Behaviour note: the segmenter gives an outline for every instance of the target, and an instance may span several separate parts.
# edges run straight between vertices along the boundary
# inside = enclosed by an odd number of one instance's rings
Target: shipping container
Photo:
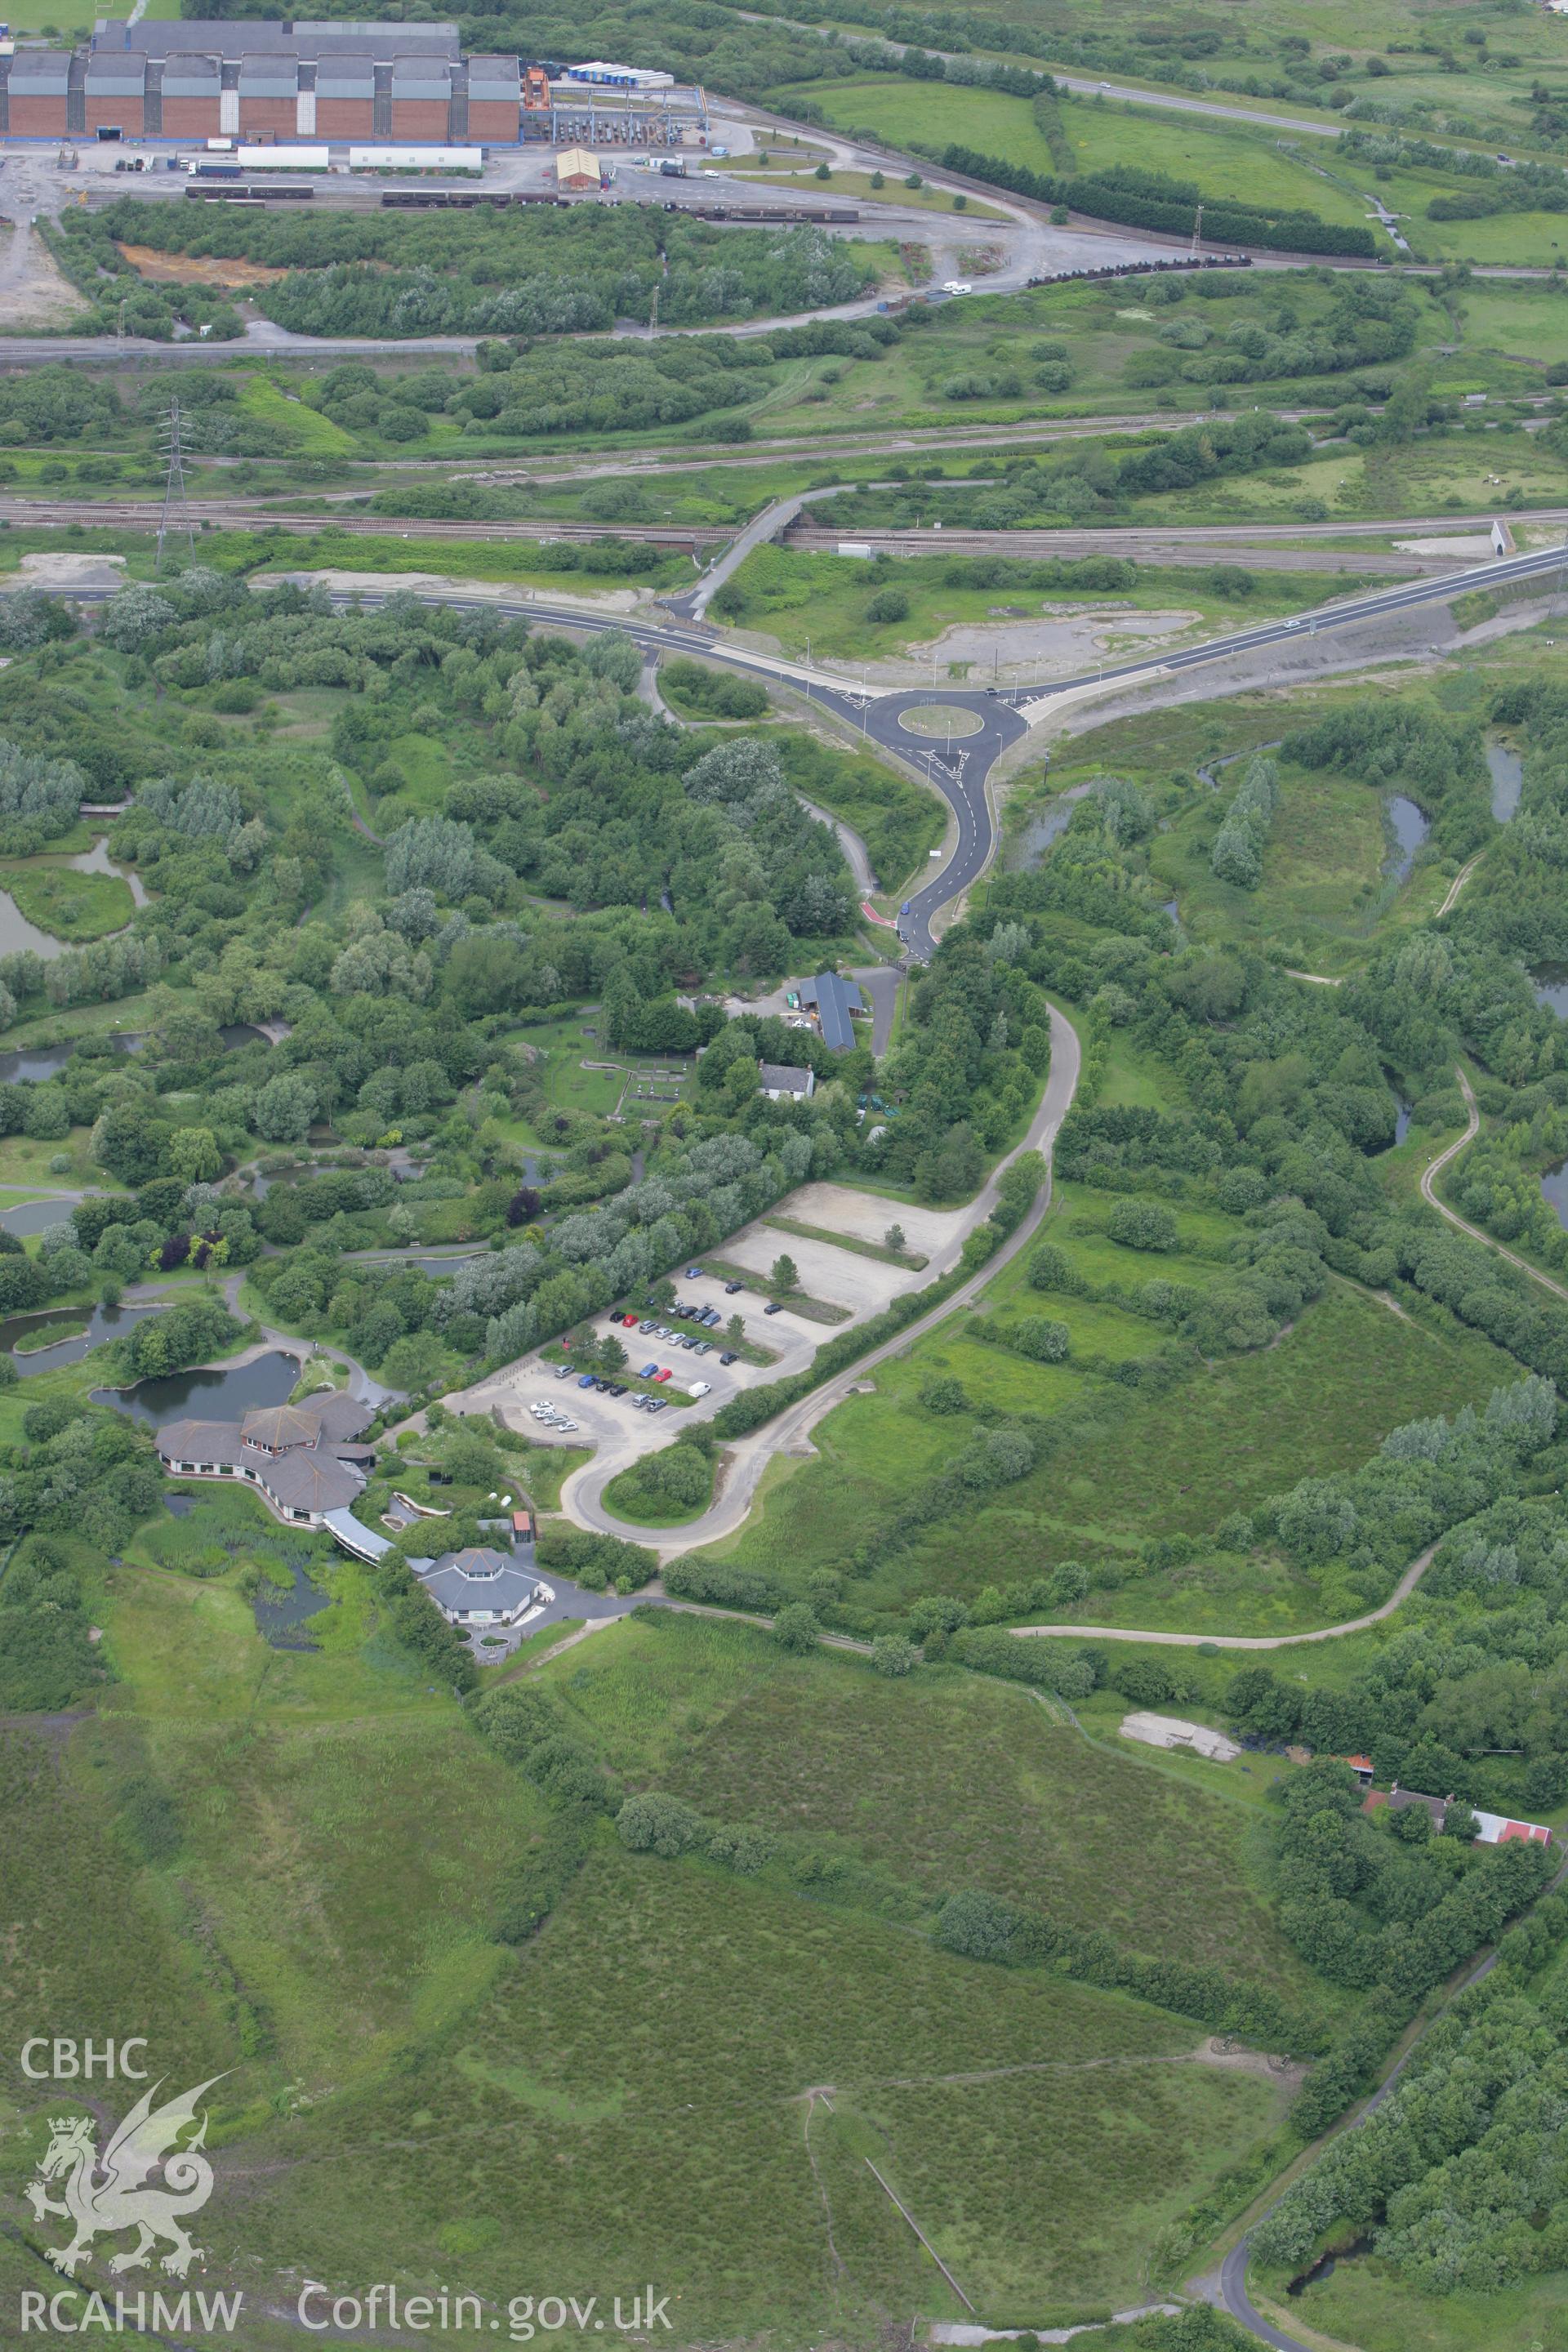
[[[329,148],[323,144],[239,145],[236,151],[236,160],[247,172],[261,170],[312,170],[325,172],[329,165]]]
[[[350,170],[466,171],[480,174],[484,167],[484,150],[478,146],[350,146],[348,158]]]

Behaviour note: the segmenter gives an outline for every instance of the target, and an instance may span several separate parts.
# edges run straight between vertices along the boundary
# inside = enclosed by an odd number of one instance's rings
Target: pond
[[[1548,962],[1531,968],[1530,976],[1537,1003],[1552,1011],[1561,1018],[1568,1019],[1568,965]]]
[[[1384,861],[1383,873],[1401,883],[1409,877],[1416,853],[1430,833],[1429,822],[1418,805],[1405,795],[1391,794],[1385,799],[1384,805],[1394,845]]]
[[[79,1195],[69,1194],[45,1200],[24,1202],[0,1212],[0,1225],[12,1234],[23,1237],[41,1233],[58,1223],[68,1223]]]
[[[156,1306],[94,1307],[87,1328],[50,1345],[35,1345],[38,1337],[51,1328],[81,1326],[86,1308],[53,1310],[0,1319],[0,1347],[12,1356],[17,1373],[26,1378],[80,1360],[93,1349],[123,1333],[146,1316],[160,1311]],[[20,1341],[26,1352],[15,1353]]]
[[[1322,2255],[1308,2269],[1288,2283],[1287,2293],[1293,2297],[1300,2296],[1308,2286],[1331,2275],[1340,2263],[1352,2260],[1373,2250],[1373,2242],[1369,2237],[1360,2236],[1350,2242]]]
[[[1068,828],[1072,814],[1070,806],[1059,803],[1030,820],[1019,831],[1008,847],[1007,861],[1010,870],[1027,871],[1038,865],[1046,849]]]
[[[70,944],[40,929],[26,919],[9,893],[0,889],[0,953],[29,949],[47,961],[60,957]],[[127,881],[134,906],[145,906],[148,894],[138,874],[109,859],[106,838],[100,837],[89,851],[64,857],[43,856],[35,861],[38,866],[60,867],[80,872],[113,875]]]
[[[1074,804],[1093,790],[1090,782],[1068,787],[1053,804],[1027,819],[1009,845],[1005,855],[1008,871],[1029,871],[1041,862],[1045,850],[1069,826]]]
[[[253,1409],[284,1403],[300,1379],[300,1359],[274,1350],[242,1365],[198,1369],[142,1381],[127,1391],[104,1389],[92,1391],[92,1402],[117,1409],[156,1428],[185,1416],[235,1422]]]
[[[73,1040],[55,1045],[24,1048],[0,1055],[0,1084],[44,1081],[59,1074],[70,1062],[75,1047]],[[258,1043],[271,1044],[267,1033],[253,1024],[238,1023],[224,1025],[217,1033],[226,1050],[237,1050]],[[147,1032],[121,1032],[110,1036],[115,1050],[126,1054],[138,1053],[146,1042]],[[0,942],[4,938],[4,916],[0,910]],[[10,904],[0,892],[0,902]]]
[[[1491,780],[1490,807],[1493,816],[1501,823],[1511,819],[1518,808],[1522,781],[1522,756],[1503,743],[1494,741],[1487,744],[1484,755]]]
[[[44,1081],[56,1076],[68,1065],[74,1051],[74,1043],[69,1041],[62,1044],[25,1048],[0,1055],[0,1084]],[[121,1033],[111,1039],[117,1051],[134,1054],[144,1044],[145,1033]]]
[[[1554,1213],[1560,1224],[1568,1230],[1568,1161],[1561,1162],[1544,1171],[1540,1180],[1542,1197]]]
[[[289,1591],[265,1582],[254,1596],[253,1608],[257,1626],[272,1647],[287,1650],[313,1650],[319,1645],[300,1630],[311,1617],[332,1606],[331,1598],[310,1582],[298,1562],[289,1562],[293,1581]]]
[[[1396,1095],[1396,1115],[1394,1139],[1394,1147],[1404,1142],[1411,1126],[1413,1114],[1413,1105],[1402,1096]]]

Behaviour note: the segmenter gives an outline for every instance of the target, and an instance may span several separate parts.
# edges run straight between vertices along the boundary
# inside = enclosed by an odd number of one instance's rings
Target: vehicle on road
[[[771,1317],[782,1311],[782,1302],[770,1302],[763,1307],[764,1314]]]
[[[943,282],[942,291],[950,295],[965,295],[973,291],[972,282],[955,279]]]

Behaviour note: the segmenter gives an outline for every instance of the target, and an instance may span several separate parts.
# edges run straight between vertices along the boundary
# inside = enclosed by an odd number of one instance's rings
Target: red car
[[[620,1319],[625,1328],[636,1329],[639,1318],[634,1314],[626,1314]]]
[[[664,1382],[671,1380],[672,1374],[670,1368],[662,1368],[654,1376],[655,1382]]]

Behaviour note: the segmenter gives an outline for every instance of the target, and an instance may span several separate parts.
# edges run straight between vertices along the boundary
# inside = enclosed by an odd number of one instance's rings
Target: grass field
[[[1009,668],[1016,666],[1017,615],[1043,614],[1053,619],[1079,618],[1108,652],[1142,640],[1118,634],[1122,617],[1149,613],[1171,618],[1173,643],[1205,626],[1236,626],[1239,607],[1210,588],[1201,570],[1142,568],[1133,588],[1124,592],[1079,595],[1056,589],[999,587],[957,577],[963,560],[923,555],[902,558],[889,569],[868,567],[862,560],[767,546],[752,552],[732,580],[744,603],[731,618],[742,630],[763,631],[786,653],[803,655],[809,642],[814,656],[845,664],[907,657],[959,625],[994,629],[1007,642]],[[1248,621],[1309,609],[1359,584],[1314,573],[1260,573],[1240,610]],[[889,586],[905,594],[908,613],[897,620],[874,620],[867,608]],[[989,676],[989,657],[953,665],[956,676]]]
[[[971,194],[956,202],[954,193],[925,184],[910,190],[901,173],[885,173],[882,187],[874,187],[870,173],[834,168],[825,187],[830,197],[864,205],[886,205],[907,208],[967,215],[968,218],[984,221],[1007,217],[1000,208]],[[735,172],[734,177],[778,187],[781,176],[777,170]],[[800,180],[798,192],[816,196],[825,186],[812,177]]]
[[[1381,796],[1375,787],[1335,771],[1295,769],[1287,764],[1280,769],[1280,800],[1266,847],[1262,885],[1251,892],[1215,878],[1210,865],[1214,841],[1242,772],[1239,765],[1220,772],[1218,793],[1201,788],[1184,813],[1151,846],[1150,871],[1177,902],[1183,930],[1191,940],[1282,950],[1290,962],[1313,970],[1337,971],[1363,960],[1392,921],[1425,921],[1436,910],[1450,876],[1443,865],[1420,865],[1404,884],[1383,873],[1388,848]]]
[[[817,1837],[927,1891],[974,1885],[1085,1927],[1101,1926],[1132,1948],[1214,1963],[1268,1983],[1292,2001],[1322,1990],[1279,1935],[1253,1873],[1264,1818],[1260,1804],[1172,1782],[1131,1747],[1100,1748],[1051,1717],[1028,1691],[945,1667],[892,1683],[842,1653],[789,1658],[761,1633],[686,1618],[655,1626],[625,1620],[605,1639],[558,1661],[545,1674],[632,1786],[657,1785],[681,1795],[712,1819]]]
[[[158,2065],[192,2081],[228,2071],[211,2134],[225,2188],[203,2225],[214,2277],[353,2279],[394,2263],[405,2292],[442,2283],[500,2298],[554,2290],[668,2293],[680,2341],[733,2340],[764,2326],[782,2347],[819,2341],[826,2325],[873,2334],[879,2309],[948,2307],[915,2242],[866,2167],[870,2156],[986,2311],[1049,2325],[1131,2299],[1148,2243],[1231,2164],[1253,2164],[1280,2123],[1281,2088],[1264,2077],[1193,2063],[1201,2036],[1189,2021],[1039,1972],[1013,1973],[949,1958],[907,1932],[697,1866],[628,1857],[605,1827],[541,1936],[511,1952],[485,1933],[500,1883],[549,1829],[542,1801],[378,1636],[361,1571],[323,1557],[311,1570],[335,1595],[314,1654],[268,1650],[236,1586],[260,1515],[224,1495],[179,1525],[151,1522],[96,1597],[118,1675],[98,1720],[0,1736],[0,1780],[28,1895],[26,1970],[10,1981],[63,2027],[148,2033]],[[932,1869],[1002,1869],[1012,1802],[1023,1798],[1049,1853],[1052,1775],[1067,1798],[1082,1769],[1021,1693],[975,1685],[974,1740],[992,1780],[970,1847],[943,1845],[940,1787],[963,1766],[965,1717],[938,1678],[913,1696],[832,1658],[794,1663],[745,1628],[686,1620],[659,1631],[631,1623],[544,1670],[597,1750],[631,1780],[710,1750],[717,1776],[743,1776],[748,1741],[781,1804],[826,1804],[820,1775],[790,1794],[792,1727],[866,1759],[852,1842]],[[1235,1901],[1265,1963],[1269,1933],[1241,1861],[1251,1808],[1215,1804],[1184,1875],[1139,1864],[1127,1902],[1152,1931]],[[929,1777],[900,1826],[895,1797],[898,1710],[910,1698],[931,1713]],[[132,1790],[159,1791],[175,1823],[175,1850],[139,1859]],[[217,1534],[234,1545],[235,1568],[214,1579],[190,1574]],[[112,1940],[81,1934],[82,1914],[110,1900],[121,1930]],[[1141,1768],[1115,1759],[1104,1837]],[[26,2171],[35,2126],[6,2136],[5,2171]],[[570,2181],[571,2195],[520,2195],[522,2181]],[[1149,1770],[1147,1803],[1169,1806],[1172,1790]],[[1114,2227],[1101,2191],[1118,2181]]]
[[[791,2344],[832,2318],[859,2332],[877,2305],[942,2311],[949,2300],[865,2165],[870,2155],[913,2210],[973,2298],[994,2310],[1096,2309],[1130,2298],[1139,2273],[1129,2252],[1272,2126],[1279,2095],[1266,2081],[1191,2066],[1194,2030],[1138,2005],[1053,1980],[953,1962],[895,1931],[689,1866],[627,1857],[606,1836],[542,1936],[523,1949],[462,2028],[385,2086],[295,2129],[290,2168],[257,2185],[246,2235],[321,2274],[366,2258],[394,2232],[408,2272],[500,2293],[658,2279],[680,2341],[733,2340],[763,2325]],[[519,2203],[519,2181],[563,2180],[573,2194]],[[1114,2224],[1099,2193],[1107,2177],[1119,2181]],[[831,2084],[827,2108],[805,2094]]]

